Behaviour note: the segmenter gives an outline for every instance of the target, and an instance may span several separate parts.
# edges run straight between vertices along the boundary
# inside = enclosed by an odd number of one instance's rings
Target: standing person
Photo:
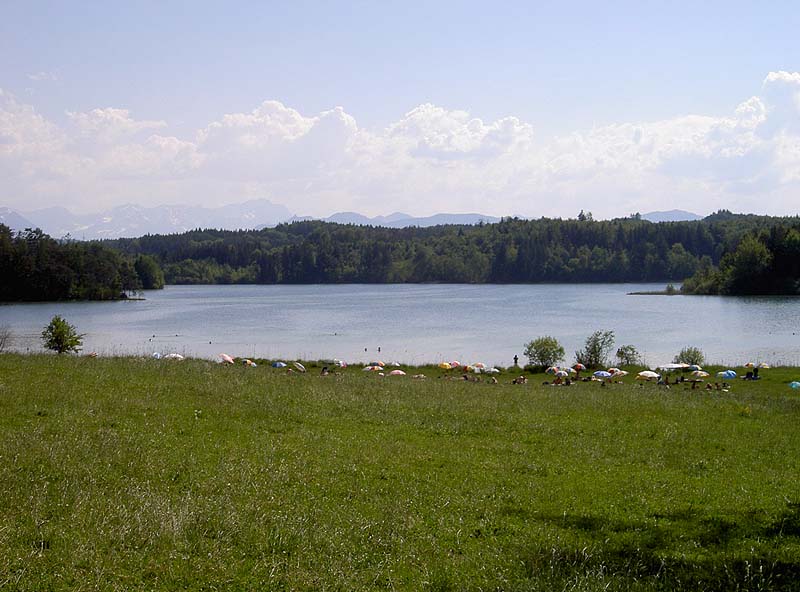
[[[517,355],[515,354],[513,359],[514,363],[514,366],[518,366],[518,359],[519,359]]]

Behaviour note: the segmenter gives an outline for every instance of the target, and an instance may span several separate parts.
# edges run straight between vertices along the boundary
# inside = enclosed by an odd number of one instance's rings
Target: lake
[[[664,288],[662,284],[498,285],[309,285],[169,286],[161,291],[147,291],[142,301],[13,304],[0,306],[0,325],[12,328],[14,350],[41,351],[39,335],[54,314],[60,314],[84,334],[84,352],[95,351],[102,355],[169,353],[214,358],[222,351],[234,356],[298,359],[339,358],[356,363],[377,359],[413,364],[446,360],[511,365],[515,354],[523,358],[524,344],[540,335],[553,335],[564,345],[569,360],[594,330],[614,330],[617,345],[634,344],[650,366],[668,362],[687,344],[701,348],[709,361],[737,365],[749,361],[800,366],[800,298],[784,297],[636,296],[629,292]]]

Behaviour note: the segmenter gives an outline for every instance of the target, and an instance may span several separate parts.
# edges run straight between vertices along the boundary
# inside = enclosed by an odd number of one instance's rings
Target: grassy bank
[[[800,370],[772,369],[758,382],[735,381],[731,392],[692,391],[651,385],[578,383],[570,387],[542,386],[543,376],[534,376],[527,385],[472,383],[435,378],[381,377],[352,368],[338,376],[288,375],[268,367],[226,367],[208,362],[0,355],[0,590],[88,589],[497,590],[739,590],[800,589],[800,398],[785,386]]]

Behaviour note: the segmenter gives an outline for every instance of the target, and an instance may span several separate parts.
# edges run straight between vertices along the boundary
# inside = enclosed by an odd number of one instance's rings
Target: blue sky
[[[146,204],[232,202],[260,196],[291,205],[298,214],[324,215],[347,208],[378,214],[400,209],[413,214],[475,210],[501,214],[542,215],[587,208],[608,216],[671,206],[708,212],[722,206],[791,214],[800,160],[796,140],[800,85],[799,10],[790,2],[671,2],[531,2],[350,2],[235,3],[163,2],[16,2],[0,6],[0,133],[0,170],[18,171],[0,183],[0,204],[27,210],[59,203],[82,211],[133,201]],[[747,122],[736,109],[754,96],[762,102]],[[653,140],[644,150],[635,137]],[[275,121],[290,118],[289,128]]]

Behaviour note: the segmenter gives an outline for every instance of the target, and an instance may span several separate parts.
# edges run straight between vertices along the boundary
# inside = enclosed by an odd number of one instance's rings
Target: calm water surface
[[[652,366],[667,362],[685,345],[699,346],[711,361],[738,364],[751,360],[800,365],[800,298],[784,297],[743,298],[686,296],[631,296],[629,292],[664,287],[638,284],[585,285],[323,285],[301,286],[169,286],[162,291],[147,291],[145,301],[0,305],[0,323],[13,329],[15,350],[40,350],[39,333],[55,313],[63,316],[85,334],[84,350],[107,354],[143,354],[176,352],[191,356],[215,357],[222,351],[234,356],[317,359],[336,357],[355,362],[379,358],[408,364],[452,359],[510,365],[515,354],[521,356],[526,342],[540,335],[554,335],[565,347],[569,360],[593,330],[614,330],[617,345],[634,344]]]

